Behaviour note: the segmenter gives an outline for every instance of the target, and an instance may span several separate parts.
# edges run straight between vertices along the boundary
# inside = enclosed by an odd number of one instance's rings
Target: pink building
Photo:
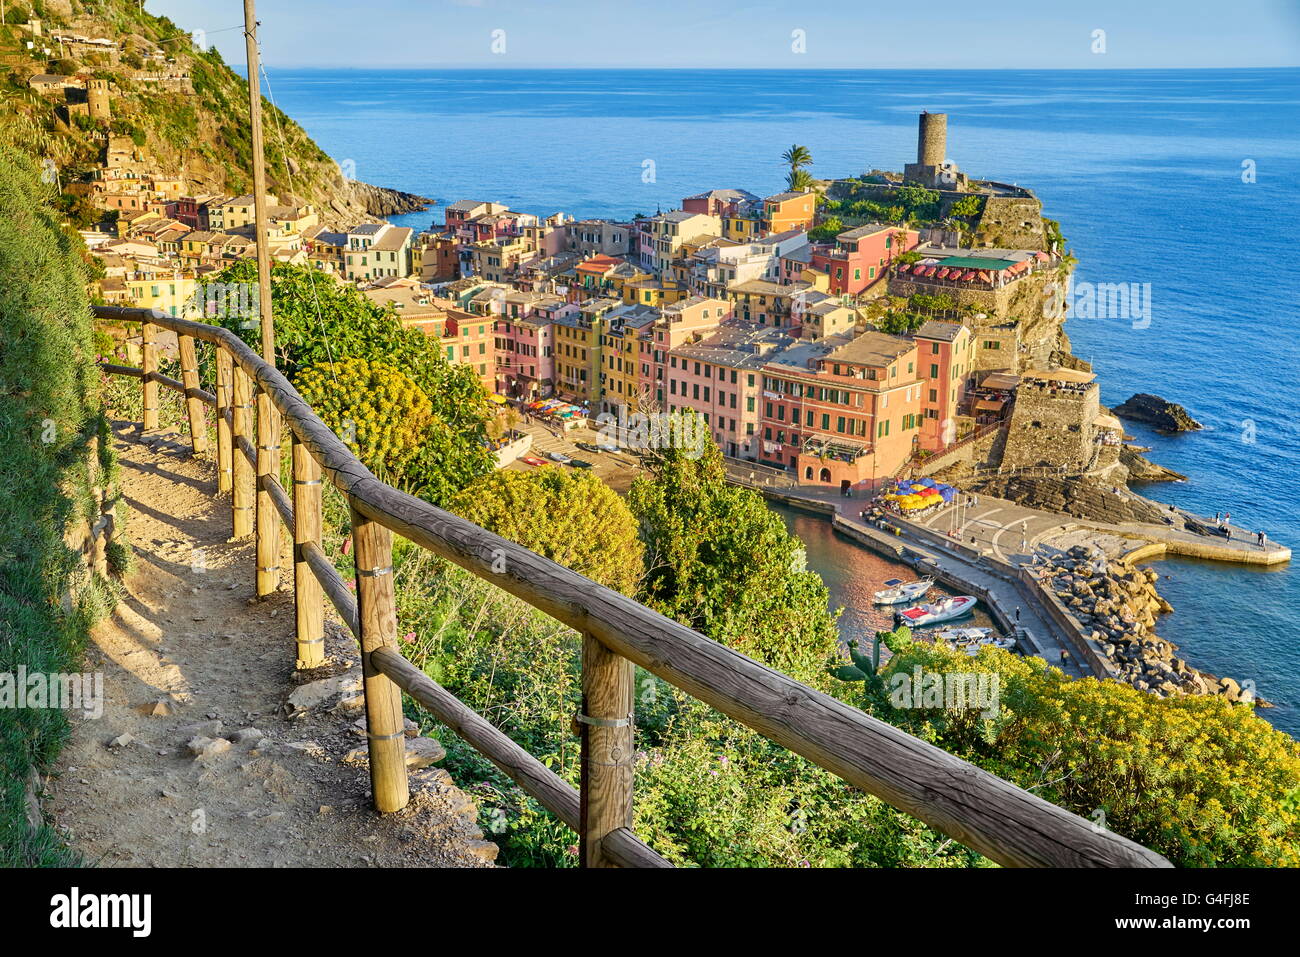
[[[734,216],[743,207],[747,207],[760,202],[759,197],[742,189],[712,189],[683,200],[681,208],[686,211],[719,217]]]
[[[668,381],[669,353],[674,349],[689,342],[697,341],[709,335],[733,315],[731,304],[724,301],[699,297],[690,297],[663,307],[660,319],[642,332],[642,340],[639,347],[638,384],[643,394],[650,396],[664,409],[668,408],[670,397]]]
[[[753,324],[729,322],[705,338],[674,348],[668,357],[666,410],[693,409],[701,415],[722,452],[729,457],[755,460],[760,457],[760,403],[762,368],[771,357],[795,341],[781,331]]]
[[[548,397],[553,393],[555,381],[554,355],[555,351],[554,324],[557,318],[576,314],[579,308],[554,296],[523,292],[510,292],[503,303],[503,308],[494,325],[496,344],[496,375],[497,391],[510,397],[530,399]]]
[[[890,226],[872,223],[844,231],[837,236],[834,244],[818,244],[813,246],[811,254],[811,267],[829,275],[829,293],[857,295],[881,283],[879,291],[883,293],[889,265],[897,255],[915,247],[919,241],[919,233],[901,226]]]

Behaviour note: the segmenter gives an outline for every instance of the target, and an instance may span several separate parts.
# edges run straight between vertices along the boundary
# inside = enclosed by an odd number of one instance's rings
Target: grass
[[[114,468],[100,405],[91,320],[76,239],[63,231],[51,207],[53,188],[41,185],[33,164],[16,150],[0,146],[0,672],[79,672],[90,626],[112,606],[115,586],[91,573],[64,540],[65,528],[92,520],[97,506],[92,490],[112,479]],[[45,822],[28,822],[26,792],[33,773],[48,769],[69,735],[68,717],[59,709],[0,709],[0,866],[68,866],[80,862]],[[99,455],[90,450],[99,437]],[[114,561],[125,561],[119,548]]]

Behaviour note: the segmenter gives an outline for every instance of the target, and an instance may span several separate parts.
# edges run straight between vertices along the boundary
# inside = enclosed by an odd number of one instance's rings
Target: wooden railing
[[[373,800],[380,813],[401,809],[409,799],[402,736],[401,690],[427,709],[579,835],[583,866],[671,866],[633,834],[633,663],[1000,864],[1015,866],[1169,866],[1165,858],[748,657],[541,556],[376,479],[319,418],[284,377],[228,330],[142,309],[95,307],[98,318],[142,323],[142,369],[105,366],[106,371],[142,378],[145,429],[157,427],[157,385],[185,394],[195,450],[206,440],[203,405],[216,406],[218,489],[231,491],[234,536],[257,535],[257,593],[266,596],[276,587],[280,521],[293,533],[298,667],[312,667],[322,662],[322,591],[361,642]],[[392,548],[394,533],[464,567],[582,634],[580,789],[572,787],[405,659],[397,647]],[[321,547],[321,474],[344,494],[351,508],[355,571],[355,599]],[[179,336],[183,383],[158,374],[154,327],[166,328]],[[216,346],[216,395],[199,390],[194,342]],[[292,438],[294,492],[290,497],[277,479],[281,422]],[[251,412],[256,394],[256,429]]]

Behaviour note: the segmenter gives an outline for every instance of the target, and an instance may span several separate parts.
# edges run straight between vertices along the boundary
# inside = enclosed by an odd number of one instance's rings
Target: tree
[[[489,399],[472,367],[448,363],[439,339],[405,327],[394,314],[312,267],[276,263],[272,269],[272,294],[278,366],[293,383],[306,368],[348,359],[372,360],[400,370],[416,384],[430,403],[431,420],[423,444],[403,468],[403,483],[427,500],[440,505],[474,479],[491,471],[495,463],[486,446],[486,424],[491,414]],[[211,318],[232,331],[255,349],[260,345],[259,323],[238,311],[226,310]],[[256,262],[244,259],[222,271],[213,281],[219,284],[240,284],[256,290]]]
[[[1161,853],[1180,866],[1300,866],[1300,744],[1259,717],[1248,706],[1234,705],[1217,696],[1158,697],[1120,682],[1069,678],[1037,657],[1020,657],[995,649],[984,649],[976,656],[918,641],[896,651],[882,674],[887,687],[895,675],[904,682],[919,667],[923,673],[983,672],[998,676],[998,714],[991,719],[978,709],[894,708],[884,696],[876,701],[878,714],[895,725]]]
[[[808,232],[808,240],[815,242],[824,242],[833,240],[840,233],[844,231],[844,226],[839,216],[830,216]]]
[[[782,154],[782,158],[789,168],[786,181],[788,189],[792,191],[803,192],[811,189],[813,182],[812,176],[806,171],[805,167],[812,165],[812,157],[810,152],[805,146],[793,145]]]
[[[786,180],[788,189],[792,192],[806,192],[812,189],[815,181],[811,175],[806,170],[800,169],[792,169],[788,175]]]
[[[782,154],[782,159],[789,167],[792,172],[813,164],[811,153],[805,146],[793,145]]]
[[[467,519],[595,581],[628,595],[635,593],[643,570],[642,553],[636,522],[623,500],[590,472],[566,471],[556,467],[544,467],[525,473],[504,468],[474,481],[453,499],[450,509]]]
[[[647,552],[647,571],[640,599],[649,606],[802,681],[817,684],[825,677],[824,666],[837,645],[836,614],[829,611],[829,593],[818,575],[806,569],[803,545],[755,492],[727,484],[721,451],[711,441],[697,458],[692,451],[674,448],[653,452],[646,460],[649,476],[635,481],[627,501],[638,521]]]
[[[338,362],[310,366],[297,377],[296,387],[322,420],[336,432],[367,467],[396,484],[408,484],[408,464],[417,456],[433,424],[430,401],[412,380],[398,369],[383,362],[348,357]]]

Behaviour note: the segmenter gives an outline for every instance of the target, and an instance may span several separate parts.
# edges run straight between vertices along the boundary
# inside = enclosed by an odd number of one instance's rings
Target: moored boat
[[[945,641],[957,645],[963,645],[995,637],[993,628],[985,627],[948,627],[934,633],[935,641]]]
[[[987,646],[1009,651],[1013,650],[1016,645],[1016,638],[1009,637],[996,638],[992,637],[978,640],[965,645],[964,649],[967,655],[975,657],[982,648]]]
[[[877,604],[897,604],[915,600],[922,597],[934,583],[933,578],[924,578],[911,582],[905,582],[899,579],[891,579],[885,582],[885,589],[875,592],[873,601]]]
[[[954,596],[941,599],[933,603],[921,604],[896,613],[897,618],[901,624],[913,626],[934,624],[955,619],[971,613],[977,603],[975,596]]]

